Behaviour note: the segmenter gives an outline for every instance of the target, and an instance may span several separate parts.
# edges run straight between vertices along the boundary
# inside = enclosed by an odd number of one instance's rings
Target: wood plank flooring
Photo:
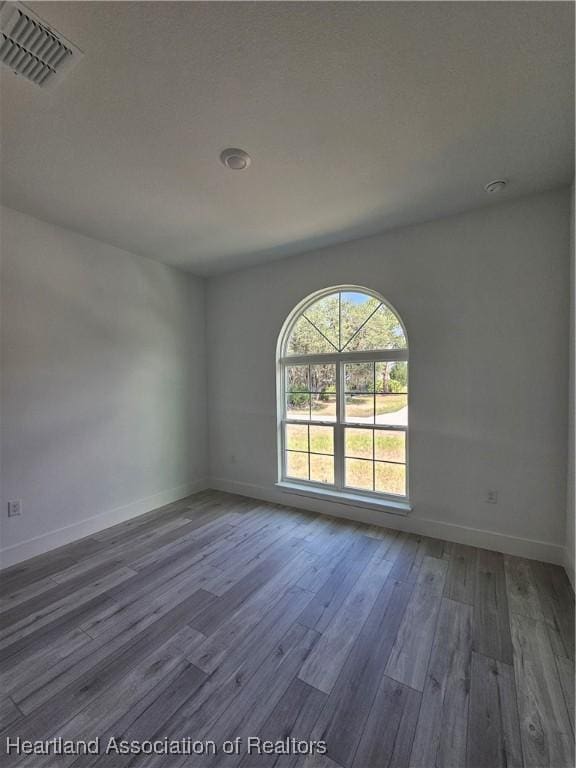
[[[4,766],[129,768],[165,766],[319,768],[569,768],[574,765],[574,596],[562,568],[466,546],[344,521],[208,490],[4,571],[0,576],[0,745]],[[188,739],[216,743],[217,754],[187,755],[103,753],[110,739],[139,742]],[[100,754],[20,755],[7,748],[7,739],[49,740],[55,736],[75,741],[100,738]],[[327,754],[248,754],[250,736],[281,744],[290,739],[327,743]],[[239,752],[225,755],[221,745],[240,737]]]

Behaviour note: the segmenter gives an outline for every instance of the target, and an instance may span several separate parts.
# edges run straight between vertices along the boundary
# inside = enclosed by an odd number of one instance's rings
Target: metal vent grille
[[[0,9],[0,62],[8,67],[15,73],[42,87],[52,87],[73,66],[82,55],[81,51],[61,35],[53,30],[19,3],[4,3]]]

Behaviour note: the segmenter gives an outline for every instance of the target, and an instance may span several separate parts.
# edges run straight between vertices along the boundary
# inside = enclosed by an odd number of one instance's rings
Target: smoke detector
[[[492,194],[497,193],[501,191],[506,187],[507,183],[506,179],[498,179],[490,182],[486,184],[484,188],[487,193]]]
[[[83,56],[82,51],[58,32],[19,2],[5,2],[0,4],[0,63],[10,68],[13,72],[44,88],[51,88],[58,84]]]
[[[251,163],[251,158],[244,150],[236,148],[229,148],[222,151],[220,155],[220,160],[224,166],[231,170],[245,170]]]

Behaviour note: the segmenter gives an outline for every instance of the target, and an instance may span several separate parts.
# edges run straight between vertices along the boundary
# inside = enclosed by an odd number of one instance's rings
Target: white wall
[[[2,354],[1,383],[2,405],[2,470],[1,507],[3,563],[7,565],[181,497],[204,484],[206,452],[204,282],[176,270],[39,221],[11,210],[2,209],[1,254]],[[7,500],[22,499],[23,516],[6,519]]]
[[[380,521],[389,525],[558,562],[564,559],[567,441],[569,192],[560,190],[345,244],[209,280],[207,296],[211,486],[326,511]],[[290,496],[276,489],[275,346],[283,321],[295,304],[312,292],[333,284],[360,284],[381,292],[400,312],[409,332],[411,363],[411,481],[413,512],[406,518]],[[483,501],[487,489],[499,490],[499,504],[490,506]]]
[[[566,528],[566,558],[565,567],[573,587],[576,591],[575,558],[576,482],[576,461],[575,448],[576,438],[575,407],[576,385],[575,362],[576,328],[575,305],[576,300],[575,211],[576,200],[575,185],[573,184],[571,192],[570,261],[570,306],[569,377],[569,449],[568,454]]]

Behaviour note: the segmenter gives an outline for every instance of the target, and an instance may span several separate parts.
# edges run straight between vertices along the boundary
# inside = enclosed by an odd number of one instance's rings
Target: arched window
[[[278,344],[278,393],[279,469],[280,481],[302,491],[320,486],[342,495],[372,497],[406,501],[408,494],[407,459],[408,406],[408,346],[406,332],[398,315],[384,299],[372,291],[361,287],[341,286],[315,293],[296,307],[285,323]]]

